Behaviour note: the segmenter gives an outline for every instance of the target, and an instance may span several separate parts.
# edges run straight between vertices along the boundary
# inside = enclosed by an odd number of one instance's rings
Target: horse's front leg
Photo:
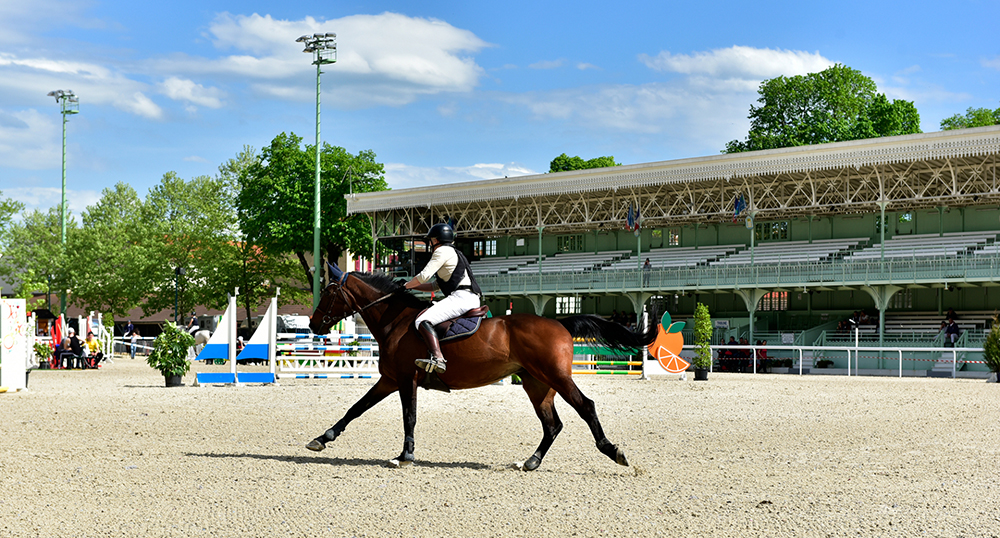
[[[414,460],[414,455],[415,443],[414,434],[416,421],[417,401],[417,376],[413,375],[411,383],[400,383],[399,392],[402,406],[402,410],[404,431],[404,440],[402,452],[397,458],[390,460],[390,464],[396,467],[406,466],[411,464]]]
[[[375,405],[398,388],[385,377],[381,377],[377,383],[358,401],[354,404],[342,418],[322,435],[307,443],[306,448],[315,451],[321,451],[326,448],[326,443],[334,440],[342,433],[349,423]]]

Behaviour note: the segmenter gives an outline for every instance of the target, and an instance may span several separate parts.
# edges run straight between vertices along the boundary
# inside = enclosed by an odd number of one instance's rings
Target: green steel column
[[[321,149],[320,144],[321,122],[321,63],[317,60],[316,93],[316,105],[315,166],[314,207],[314,213],[313,278],[313,310],[317,309],[319,303],[322,268],[320,260],[321,217],[320,213],[321,207],[321,190],[320,186],[321,170]],[[330,263],[338,261],[334,260]]]
[[[880,237],[880,245],[881,263],[885,263],[885,250],[884,246],[885,238],[885,226],[886,228],[885,212],[886,202],[879,202],[880,210]]]
[[[938,209],[939,215],[939,237],[943,237],[943,216],[945,208],[944,206],[940,206],[936,209]]]
[[[66,240],[66,127],[67,121],[65,99],[64,97],[61,103],[62,107],[62,184],[60,226],[61,226],[61,245],[65,250]],[[64,286],[60,294],[60,313],[65,314],[67,306],[67,295]]]

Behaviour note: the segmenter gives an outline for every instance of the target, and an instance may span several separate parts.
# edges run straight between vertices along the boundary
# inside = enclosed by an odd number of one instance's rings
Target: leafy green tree
[[[293,253],[299,262],[306,287],[310,287],[312,278],[306,253],[313,250],[314,213],[315,146],[301,147],[302,139],[294,134],[281,133],[262,151],[259,159],[242,174],[236,203],[240,217],[240,226],[249,242],[261,246],[269,254]],[[319,260],[319,267],[324,269],[327,261],[335,263],[343,251],[348,250],[363,257],[372,250],[373,238],[369,218],[363,215],[347,216],[345,194],[386,190],[383,164],[376,162],[376,154],[368,149],[353,156],[343,148],[324,144],[321,151],[321,248],[326,260]]]
[[[144,203],[129,184],[119,183],[112,189],[104,189],[101,200],[86,209],[82,215],[83,227],[71,236],[67,256],[70,266],[74,268],[73,302],[80,306],[106,312],[116,317],[125,317],[131,309],[140,306],[153,285],[148,277],[154,270],[156,255],[159,251],[156,244],[159,239],[149,233],[150,227],[144,218]]]
[[[956,114],[948,118],[943,119],[940,124],[941,130],[949,130],[987,126],[1000,124],[1000,108],[993,110],[986,108],[977,108],[969,107],[964,115]]]
[[[198,305],[222,309],[226,304],[226,294],[216,285],[217,268],[212,264],[216,257],[213,251],[221,248],[235,236],[237,228],[222,180],[205,176],[186,181],[169,171],[147,196],[143,213],[150,239],[150,263],[142,276],[148,280],[149,287],[143,309],[146,314],[174,307],[177,292],[178,313],[183,313]],[[184,268],[184,275],[176,274],[178,268]]]
[[[23,214],[20,222],[10,222],[4,234],[4,248],[3,255],[0,259],[0,274],[13,285],[15,297],[30,298],[33,292],[48,291],[57,295],[73,287],[74,278],[69,265],[66,261],[65,249],[61,242],[60,210],[57,206],[43,213],[37,209]],[[67,243],[76,231],[77,224],[74,218],[69,218],[66,223],[67,229]]]
[[[621,166],[621,163],[616,163],[613,156],[603,156],[594,158],[589,160],[585,160],[578,156],[569,157],[564,153],[551,161],[550,166],[550,173],[577,170]]]
[[[723,153],[733,153],[904,134],[919,133],[919,115],[912,102],[897,100],[890,101],[882,94],[878,94],[876,84],[858,71],[839,63],[821,72],[789,77],[781,76],[763,81],[758,91],[760,106],[750,105],[751,128],[745,141],[734,140],[727,143]]]
[[[217,289],[232,290],[238,287],[240,291],[238,302],[244,307],[247,320],[253,320],[253,311],[267,299],[274,296],[278,287],[282,288],[278,304],[302,304],[311,302],[311,291],[297,285],[298,263],[287,254],[269,254],[258,245],[251,243],[241,229],[233,238],[211,251],[210,265],[217,270],[212,280]],[[227,201],[236,215],[236,201],[242,176],[259,159],[253,147],[245,146],[241,152],[221,165],[218,176],[225,187]]]

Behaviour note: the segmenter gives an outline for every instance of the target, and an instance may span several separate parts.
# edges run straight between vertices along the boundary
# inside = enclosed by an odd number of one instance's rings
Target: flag
[[[627,218],[627,229],[633,229],[635,224],[635,220],[633,212],[633,207],[631,202],[628,209]]]
[[[638,203],[636,206],[634,218],[634,228],[633,226],[634,231],[638,232],[640,228],[641,224],[640,206]]]
[[[57,346],[61,344],[62,336],[62,314],[55,321],[50,332],[52,339],[50,344],[53,349]]]

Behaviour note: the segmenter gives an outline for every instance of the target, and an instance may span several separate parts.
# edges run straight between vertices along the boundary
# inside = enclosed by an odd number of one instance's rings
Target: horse
[[[535,452],[518,466],[525,471],[537,469],[563,426],[556,412],[554,398],[558,393],[589,426],[599,451],[620,465],[629,466],[624,452],[607,438],[598,419],[594,402],[586,397],[572,378],[573,337],[584,337],[617,350],[632,350],[649,345],[656,337],[655,327],[637,333],[597,316],[583,315],[556,320],[522,313],[486,319],[472,336],[440,343],[448,363],[447,372],[431,375],[414,364],[414,360],[427,354],[427,347],[414,326],[417,315],[432,303],[419,298],[384,273],[343,273],[336,269],[331,284],[325,288],[310,321],[310,327],[314,334],[326,334],[337,321],[355,313],[361,315],[380,347],[379,380],[337,423],[307,444],[306,448],[319,452],[343,433],[348,424],[392,393],[398,391],[402,406],[404,438],[402,453],[389,463],[397,468],[414,462],[417,388],[421,386],[445,391],[476,388],[494,383],[516,373],[542,425],[542,439]]]
[[[206,329],[196,331],[193,335],[195,340],[195,344],[188,349],[188,360],[194,360],[209,341],[212,333]]]

